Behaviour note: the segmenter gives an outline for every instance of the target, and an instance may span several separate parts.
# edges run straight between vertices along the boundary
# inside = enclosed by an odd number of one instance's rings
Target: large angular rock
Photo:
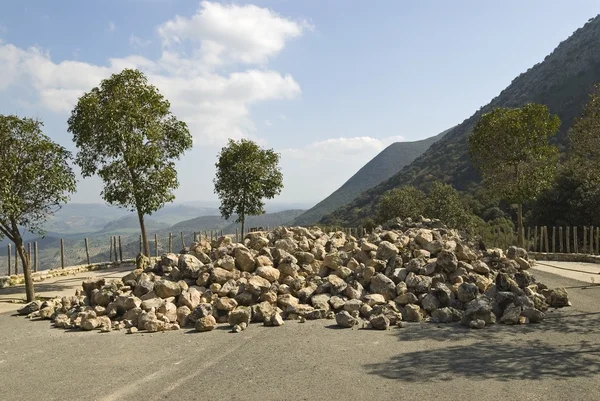
[[[159,313],[161,315],[171,323],[173,323],[177,321],[177,309],[176,305],[170,302],[165,302],[164,304],[160,306],[157,310],[157,317]]]
[[[382,330],[386,330],[389,328],[390,324],[390,320],[385,315],[381,314],[381,315],[372,316],[369,322],[371,326],[373,329]]]
[[[371,280],[370,285],[370,289],[372,293],[380,294],[383,295],[386,300],[390,300],[395,298],[396,294],[396,284],[392,280],[381,273],[377,273]]]
[[[337,325],[341,327],[347,328],[351,328],[359,323],[358,319],[354,318],[351,314],[346,311],[341,311],[335,315]]]
[[[462,283],[458,288],[457,297],[461,302],[465,303],[469,302],[477,297],[479,293],[479,290],[476,284],[470,283]]]
[[[279,280],[281,274],[279,270],[278,269],[271,266],[270,266],[264,265],[266,266],[259,266],[256,270],[256,274],[272,283],[278,280]]]
[[[212,283],[217,283],[222,285],[226,283],[227,281],[232,280],[236,280],[240,278],[240,270],[227,270],[223,268],[217,267],[211,271],[210,275]]]
[[[249,278],[245,288],[250,293],[258,296],[263,293],[268,292],[272,284],[268,280],[262,277],[258,276],[253,276]]]
[[[394,258],[398,255],[399,251],[397,247],[393,244],[387,241],[380,242],[376,252],[377,259],[381,259],[387,261]]]
[[[420,311],[421,310],[419,306],[417,305],[408,304],[404,306],[404,309],[402,315],[403,316],[403,320],[409,322],[419,322],[421,321],[423,317]]]
[[[251,319],[251,308],[242,306],[239,306],[228,314],[228,324],[231,326],[239,325],[243,323],[249,324]]]
[[[178,268],[182,274],[183,278],[197,279],[201,269],[204,264],[195,256],[191,254],[183,254],[179,256],[178,264]]]
[[[272,316],[277,313],[277,308],[267,301],[264,301],[252,307],[252,315],[251,320],[257,322],[269,322]]]
[[[16,311],[20,315],[27,315],[34,312],[39,311],[40,307],[42,303],[41,302],[36,300],[29,303]]]
[[[568,294],[565,288],[558,288],[547,290],[543,290],[542,293],[546,298],[547,302],[550,307],[561,307],[570,306],[570,303],[568,299]]]
[[[249,250],[242,248],[238,247],[235,251],[236,264],[239,269],[243,271],[250,272],[254,272],[256,263],[252,254]]]
[[[175,297],[181,294],[182,290],[181,286],[176,282],[168,280],[162,280],[156,281],[154,287],[154,291],[158,297],[163,298]]]
[[[115,299],[114,303],[117,309],[118,313],[123,313],[131,309],[136,308],[141,306],[142,302],[140,299],[134,296],[120,295]]]
[[[199,332],[204,332],[213,330],[217,325],[216,319],[211,315],[210,315],[203,317],[196,320],[195,325],[195,330]]]
[[[311,302],[313,306],[317,309],[322,309],[329,310],[330,308],[329,301],[331,297],[329,294],[317,294],[319,295],[315,295],[311,298]]]

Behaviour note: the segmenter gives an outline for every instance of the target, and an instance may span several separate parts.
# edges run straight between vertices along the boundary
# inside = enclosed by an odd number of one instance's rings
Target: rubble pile
[[[218,324],[228,324],[234,333],[246,329],[250,323],[257,322],[269,326],[281,326],[288,320],[335,319],[337,325],[349,328],[355,326],[383,329],[409,322],[459,323],[472,328],[482,328],[493,323],[516,324],[541,322],[548,308],[570,305],[565,289],[550,289],[535,280],[528,271],[530,264],[526,250],[518,248],[477,250],[474,245],[461,240],[457,231],[447,228],[438,220],[422,219],[393,220],[358,239],[342,231],[326,233],[317,228],[279,227],[269,232],[250,232],[239,245],[226,236],[213,241],[202,239],[178,254],[165,253],[153,265],[143,256],[138,256],[138,268],[118,281],[107,282],[103,279],[86,280],[74,296],[27,304],[18,313],[53,321],[56,327],[106,331],[124,329],[131,333],[141,330],[152,332],[192,327],[201,332],[213,330]]]

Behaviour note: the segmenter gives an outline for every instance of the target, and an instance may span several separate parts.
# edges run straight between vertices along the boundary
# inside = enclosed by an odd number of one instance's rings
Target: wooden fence
[[[56,268],[64,268],[72,265],[87,264],[103,262],[121,262],[125,260],[135,258],[143,249],[142,236],[139,234],[139,246],[132,246],[132,236],[125,237],[130,241],[128,247],[121,235],[115,235],[106,239],[105,245],[90,247],[90,241],[87,237],[83,239],[83,247],[74,252],[71,246],[70,252],[65,252],[65,243],[72,240],[57,239],[56,247],[49,248],[57,255],[51,260],[40,263],[40,253],[37,241],[24,244],[31,263],[32,272]],[[224,235],[230,237],[238,243],[243,237],[237,228],[235,233],[225,233],[221,230],[207,230],[190,233],[189,232],[171,233],[161,238],[157,233],[148,234],[150,256],[158,256],[166,252],[172,252],[179,253],[182,249],[203,238],[212,241]],[[22,264],[16,248],[8,243],[6,255],[0,263],[0,276],[22,273]],[[248,233],[264,227],[245,229]],[[98,260],[101,255],[104,260]],[[269,226],[263,229],[269,230]],[[77,242],[81,242],[80,238]]]
[[[531,252],[562,253],[600,255],[600,227],[588,226],[534,226],[524,228],[523,234],[525,242],[523,247]],[[496,228],[483,233],[479,233],[487,247],[499,247],[505,249],[510,246],[519,244],[516,230],[505,228]]]

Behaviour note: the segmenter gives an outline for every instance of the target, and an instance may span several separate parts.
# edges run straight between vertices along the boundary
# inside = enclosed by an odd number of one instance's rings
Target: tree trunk
[[[241,216],[241,231],[242,233],[241,238],[241,242],[243,242],[245,235],[244,236],[245,224],[245,216],[243,213]]]
[[[140,225],[143,247],[143,252],[146,257],[150,257],[149,248],[149,244],[146,231],[143,214],[139,212],[139,208],[138,211],[138,217]]]
[[[518,246],[522,248],[524,247],[524,237],[523,239],[524,231],[523,223],[522,210],[522,205],[520,202],[517,206],[517,210],[518,230]]]
[[[31,302],[35,300],[35,295],[33,283],[31,274],[30,265],[30,261],[24,247],[23,241],[19,233],[16,233],[15,238],[15,246],[22,262],[22,268],[24,276],[25,281],[26,295],[27,302]]]

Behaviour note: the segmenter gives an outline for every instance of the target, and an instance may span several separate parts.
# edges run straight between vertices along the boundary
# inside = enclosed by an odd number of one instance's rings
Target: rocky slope
[[[434,143],[439,140],[450,130],[446,130],[438,135],[418,141],[393,143],[381,152],[364,166],[338,189],[326,198],[297,218],[292,224],[299,225],[309,225],[318,222],[322,216],[333,211],[351,201],[362,192],[373,187],[389,178],[398,172],[405,166],[413,162],[417,157],[421,155]]]
[[[481,179],[473,167],[467,152],[467,139],[475,124],[482,114],[496,107],[518,107],[530,102],[540,103],[548,106],[551,112],[557,114],[563,123],[555,140],[561,149],[565,149],[567,132],[574,118],[580,114],[593,85],[600,81],[600,16],[597,16],[575,32],[540,63],[514,79],[512,83],[495,98],[462,123],[449,131],[443,138],[432,145],[425,153],[392,177],[373,188],[364,192],[348,204],[323,217],[322,222],[328,224],[332,222],[356,225],[364,218],[372,215],[376,202],[385,191],[404,185],[415,185],[421,187],[435,179],[451,184],[459,190],[472,190]]]

